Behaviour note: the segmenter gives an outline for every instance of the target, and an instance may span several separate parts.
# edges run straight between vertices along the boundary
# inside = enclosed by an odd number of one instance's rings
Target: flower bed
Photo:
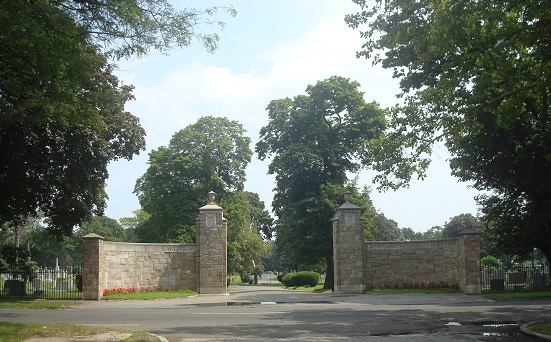
[[[122,287],[111,289],[105,289],[103,292],[103,296],[108,296],[116,294],[124,294],[137,293],[160,292],[167,292],[176,291],[176,286],[171,286],[173,287],[154,288],[152,287],[137,289],[135,287],[127,288],[122,288]]]

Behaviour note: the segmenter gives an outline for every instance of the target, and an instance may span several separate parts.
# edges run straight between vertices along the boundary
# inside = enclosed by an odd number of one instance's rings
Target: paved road
[[[264,341],[271,340],[292,341],[297,340],[314,341],[535,341],[519,333],[519,324],[551,317],[551,300],[495,302],[476,296],[469,296],[461,294],[443,295],[359,295],[315,294],[284,290],[279,288],[257,286],[259,287],[231,287],[229,296],[200,296],[186,299],[147,301],[112,301],[86,302],[72,310],[48,310],[0,309],[0,321],[25,322],[60,322],[95,325],[146,331],[166,337],[169,341]]]

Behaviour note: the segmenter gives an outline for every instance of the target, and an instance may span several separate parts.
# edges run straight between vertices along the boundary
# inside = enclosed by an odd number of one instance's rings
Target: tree
[[[401,234],[404,240],[408,241],[419,240],[423,240],[423,233],[419,232],[415,232],[412,228],[406,227],[402,228],[400,228]]]
[[[178,10],[166,0],[127,0],[123,1],[67,0],[52,0],[48,1],[61,9],[71,17],[86,30],[95,43],[105,47],[106,53],[117,58],[146,55],[152,48],[164,53],[175,47],[181,48],[189,46],[194,39],[199,40],[210,53],[216,50],[219,37],[216,33],[202,33],[197,29],[207,26],[217,26],[221,28],[225,26],[224,22],[209,18],[221,11],[225,11],[234,17],[237,13],[233,7],[214,7],[203,10],[189,8]]]
[[[272,239],[273,235],[273,219],[270,214],[265,208],[264,202],[260,200],[259,195],[256,193],[246,191],[244,194],[247,198],[248,203],[250,212],[250,225],[264,240],[268,240]]]
[[[451,218],[450,221],[445,223],[442,232],[442,238],[452,238],[456,237],[463,231],[470,230],[475,231],[481,233],[484,231],[484,225],[480,220],[469,213],[464,213]]]
[[[123,242],[127,241],[126,233],[123,227],[119,224],[117,220],[104,216],[94,216],[91,220],[86,222],[82,224],[78,231],[78,238],[81,238],[86,235],[92,233],[102,236],[105,240],[110,241]]]
[[[382,213],[378,213],[375,217],[371,230],[375,241],[399,241],[403,239],[402,231],[398,228],[398,224],[396,221],[389,219]]]
[[[124,228],[128,242],[137,242],[136,231],[138,227],[145,223],[150,217],[150,214],[141,209],[133,210],[134,217],[124,217],[119,219],[120,225]]]
[[[256,213],[261,212],[267,214],[263,205],[259,208],[258,194],[238,190],[233,192],[225,192],[219,199],[219,204],[224,210],[224,216],[227,220],[228,274],[238,274],[242,276],[253,273],[261,263],[260,258],[264,251],[265,247],[260,233],[258,230],[259,225],[255,221]]]
[[[549,259],[551,255],[551,181],[548,176],[550,168],[551,126],[549,103],[551,73],[550,62],[551,54],[550,5],[541,1],[471,1],[442,2],[433,0],[413,1],[378,1],[355,0],[362,10],[345,18],[350,27],[357,28],[367,23],[368,28],[361,33],[366,40],[358,56],[373,58],[374,62],[394,70],[394,76],[400,79],[403,104],[393,109],[390,127],[394,128],[379,145],[380,154],[376,158],[375,167],[382,172],[377,179],[383,188],[405,186],[414,173],[423,178],[433,145],[443,141],[452,155],[450,162],[453,174],[463,181],[472,181],[474,188],[485,192],[477,199],[491,238],[510,254],[523,254],[538,246]]]
[[[129,87],[120,85],[118,79],[111,74],[112,69],[97,49],[88,43],[84,31],[61,11],[45,2],[38,1],[33,5],[16,1],[6,1],[0,6],[1,28],[0,43],[3,47],[0,52],[0,111],[2,115],[0,119],[0,184],[3,194],[0,200],[0,221],[17,225],[40,210],[49,221],[51,231],[59,236],[70,234],[74,225],[91,216],[91,212],[101,212],[105,205],[104,183],[107,177],[107,163],[120,157],[129,159],[144,147],[144,132],[138,123],[138,119],[124,110],[124,103],[132,98]]]
[[[437,239],[442,239],[443,237],[443,227],[441,226],[434,226],[425,232],[423,232],[423,237],[422,239],[432,240]]]
[[[306,87],[306,94],[272,101],[268,104],[269,123],[260,130],[260,141],[256,145],[256,152],[261,160],[272,157],[268,173],[276,175],[276,184],[273,205],[274,212],[277,217],[276,228],[276,247],[282,258],[289,263],[294,263],[296,270],[317,264],[321,261],[325,261],[328,276],[324,288],[332,288],[332,218],[335,210],[342,202],[344,187],[347,180],[347,172],[357,172],[361,166],[359,159],[361,155],[368,155],[363,151],[368,140],[379,138],[385,126],[385,122],[383,112],[376,103],[366,103],[359,89],[360,84],[343,77],[335,76]]]
[[[150,152],[148,170],[137,180],[134,192],[138,195],[141,208],[151,215],[145,222],[137,227],[136,234],[140,241],[155,242],[167,242],[171,241],[192,242],[195,238],[195,220],[197,216],[197,209],[204,204],[208,191],[215,191],[220,199],[226,192],[242,190],[245,179],[245,169],[251,158],[250,138],[243,135],[245,131],[240,123],[222,117],[201,117],[197,122],[175,133],[167,147],[161,147]]]
[[[117,58],[143,55],[153,48],[165,52],[172,47],[186,46],[195,38],[201,39],[209,51],[215,49],[218,38],[215,34],[203,34],[195,30],[203,23],[201,18],[216,12],[216,8],[202,12],[194,10],[175,11],[165,0],[103,1],[37,0],[33,1],[5,0],[0,3],[0,118],[0,186],[2,193],[0,200],[0,225],[10,221],[15,227],[40,210],[48,220],[50,231],[59,238],[71,234],[74,226],[91,218],[93,214],[101,214],[105,206],[105,181],[108,177],[107,166],[109,162],[121,158],[130,159],[145,148],[145,133],[137,118],[124,110],[125,103],[133,98],[131,86],[123,85],[113,74],[114,66],[108,62],[109,57]]]

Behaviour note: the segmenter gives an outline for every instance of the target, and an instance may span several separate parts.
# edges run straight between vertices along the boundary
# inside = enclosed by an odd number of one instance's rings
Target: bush
[[[246,273],[245,273],[241,275],[240,276],[242,283],[248,283],[252,280],[251,275],[250,275]]]
[[[495,257],[488,255],[481,259],[481,263],[483,267],[497,267],[499,266],[499,262]]]
[[[320,274],[316,272],[304,271],[301,272],[289,273],[284,276],[281,281],[285,286],[289,287],[308,286],[313,287],[318,284],[320,278]]]
[[[277,280],[280,282],[282,282],[282,280],[285,275],[284,273],[281,273],[277,275]]]

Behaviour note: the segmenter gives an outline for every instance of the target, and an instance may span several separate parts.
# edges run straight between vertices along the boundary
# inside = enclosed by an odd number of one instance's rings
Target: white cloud
[[[211,64],[201,63],[187,58],[184,52],[171,57],[152,55],[143,60],[127,62],[123,66],[122,78],[136,86],[135,93],[137,100],[128,105],[128,109],[139,117],[147,133],[148,150],[167,144],[174,133],[206,115],[223,116],[241,122],[254,142],[258,139],[258,130],[267,123],[266,106],[271,100],[303,94],[307,85],[334,75],[340,75],[360,82],[367,101],[375,100],[385,107],[395,103],[398,87],[390,71],[373,66],[366,59],[356,59],[355,53],[361,46],[359,33],[348,28],[340,16],[335,19],[322,22],[296,38],[264,51],[250,52],[239,50],[239,46],[235,46],[235,54],[252,53],[254,64],[233,69],[230,62],[209,57]],[[416,217],[421,212],[441,211],[447,213],[455,209],[430,208],[437,203],[444,202],[436,196],[447,194],[443,192],[427,194],[450,183],[449,177],[430,187],[419,183],[410,189],[390,194],[374,195],[377,199],[375,205],[402,226],[410,226],[415,230],[425,230],[431,228]],[[107,215],[116,218],[129,215],[140,206],[132,191],[136,179],[145,172],[147,156],[141,156],[132,162],[115,162],[110,168],[111,177],[108,182],[108,191],[110,198]],[[266,175],[268,163],[254,160],[247,170],[247,190],[259,193],[260,197],[269,205],[272,199],[273,177]],[[458,214],[473,209],[473,203],[456,204]],[[445,222],[434,222],[433,213],[430,225],[442,224]],[[469,198],[464,192],[456,198]],[[365,183],[369,183],[369,178],[363,178]]]

